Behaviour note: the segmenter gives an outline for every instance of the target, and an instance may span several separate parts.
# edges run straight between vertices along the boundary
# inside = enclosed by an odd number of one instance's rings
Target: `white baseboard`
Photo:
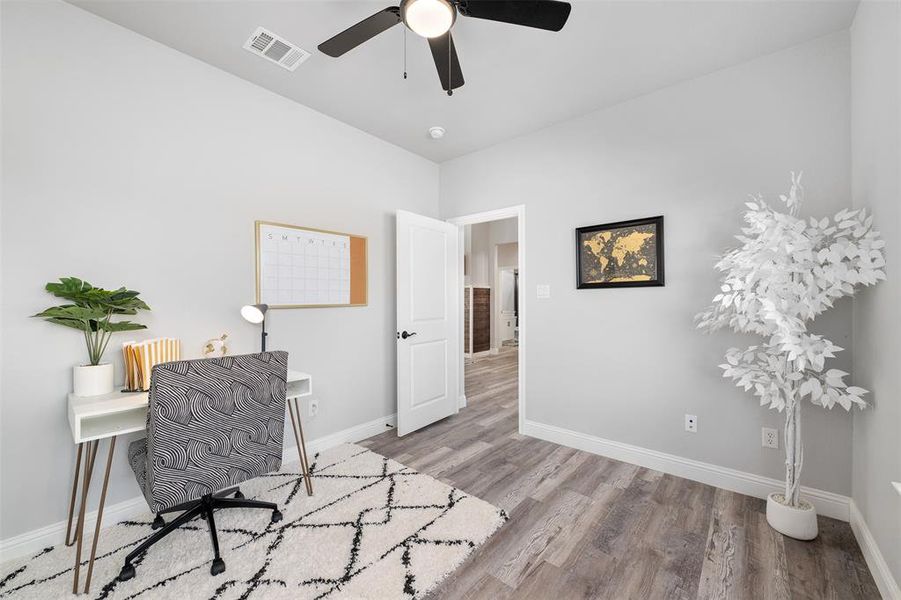
[[[67,521],[64,520],[0,541],[0,562],[35,553],[47,547],[63,544]],[[307,442],[307,450],[311,458],[316,453],[346,443],[354,443],[381,433],[396,425],[396,414],[387,416],[340,431]],[[132,498],[106,507],[104,511],[104,521],[107,525],[149,514],[147,505],[143,495]],[[299,462],[296,445],[283,447],[283,463],[289,464]],[[84,529],[91,536],[96,522],[97,510],[86,513]],[[287,428],[285,441],[294,439]]]
[[[850,502],[850,525],[860,547],[872,575],[884,600],[901,600],[901,588],[893,576],[888,565],[877,544],[863,516],[852,498]]]
[[[396,426],[396,414],[392,414],[315,439],[306,443],[308,455],[310,459],[318,452],[346,443],[354,443],[382,433]],[[283,462],[288,464],[299,461],[296,444],[283,447]],[[293,435],[285,437],[285,441],[293,441]]]
[[[493,347],[488,351],[490,355],[498,355],[499,353],[499,348]]]
[[[523,427],[523,434],[548,441],[659,471],[758,498],[766,498],[769,493],[782,490],[784,486],[782,481],[636,446],[609,440],[557,427],[526,420]],[[802,486],[802,496],[815,505],[819,514],[848,522],[850,497],[822,490]]]
[[[458,401],[457,406],[458,410],[466,407],[467,405],[467,399],[465,394],[460,394],[458,397]]]
[[[64,520],[0,541],[0,563],[27,555],[35,554],[41,550],[48,547],[63,544],[67,521]],[[105,506],[103,523],[107,525],[138,517],[150,513],[144,496],[138,496],[115,504]],[[96,523],[97,510],[93,510],[85,514],[84,530],[87,536],[90,540]]]

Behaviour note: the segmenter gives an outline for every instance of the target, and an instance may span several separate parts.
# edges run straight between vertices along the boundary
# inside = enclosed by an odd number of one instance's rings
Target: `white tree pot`
[[[73,391],[76,396],[94,396],[108,394],[114,391],[114,369],[112,363],[105,363],[98,365],[91,365],[77,366],[73,368]]]
[[[772,493],[768,496],[766,514],[768,522],[773,529],[787,536],[800,540],[812,540],[818,535],[817,514],[814,506],[802,499],[799,508],[784,504],[784,495],[780,493]]]

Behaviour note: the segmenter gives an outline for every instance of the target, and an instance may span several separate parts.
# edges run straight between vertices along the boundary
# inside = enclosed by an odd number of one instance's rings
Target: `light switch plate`
[[[546,284],[539,284],[536,286],[537,294],[537,298],[541,299],[550,298],[550,285]]]

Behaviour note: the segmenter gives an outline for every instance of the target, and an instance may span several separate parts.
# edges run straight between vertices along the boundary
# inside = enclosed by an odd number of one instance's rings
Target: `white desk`
[[[148,392],[128,392],[116,391],[110,394],[88,397],[68,394],[68,416],[73,439],[78,448],[67,522],[66,546],[77,544],[74,570],[73,593],[78,594],[84,524],[88,493],[93,473],[94,464],[100,441],[109,439],[109,447],[90,557],[85,580],[84,593],[89,592],[96,550],[100,531],[111,464],[117,436],[145,430],[149,398]],[[300,415],[299,399],[312,394],[312,377],[304,372],[288,370],[286,395],[288,409],[298,450],[298,454],[308,496],[313,494]],[[76,499],[79,495],[79,475],[82,469],[80,504],[74,537],[71,538]]]
[[[74,442],[78,444],[144,430],[146,425],[146,419],[148,403],[148,392],[123,392],[118,390],[109,394],[97,396],[83,397],[69,393],[68,398],[68,418]],[[287,370],[287,399],[295,401],[312,394],[312,377],[305,372]]]

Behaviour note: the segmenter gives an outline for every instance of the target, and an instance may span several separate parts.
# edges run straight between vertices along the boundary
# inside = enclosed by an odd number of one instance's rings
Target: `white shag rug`
[[[116,580],[126,554],[151,532],[152,513],[139,520],[125,521],[102,530],[89,598],[103,599],[162,598],[234,600],[243,599],[405,599],[422,597],[463,562],[465,558],[507,520],[502,510],[362,447],[350,443],[318,454],[311,465],[314,496],[308,497],[297,471],[283,471],[245,482],[240,486],[246,497],[276,502],[285,517],[280,523],[270,524],[270,511],[254,509],[217,510],[216,523],[226,571],[216,577],[209,574],[212,552],[206,521],[195,519],[151,548],[144,557],[135,561],[136,577],[122,584]],[[44,600],[71,597],[73,549],[61,545],[0,566],[0,598]]]

